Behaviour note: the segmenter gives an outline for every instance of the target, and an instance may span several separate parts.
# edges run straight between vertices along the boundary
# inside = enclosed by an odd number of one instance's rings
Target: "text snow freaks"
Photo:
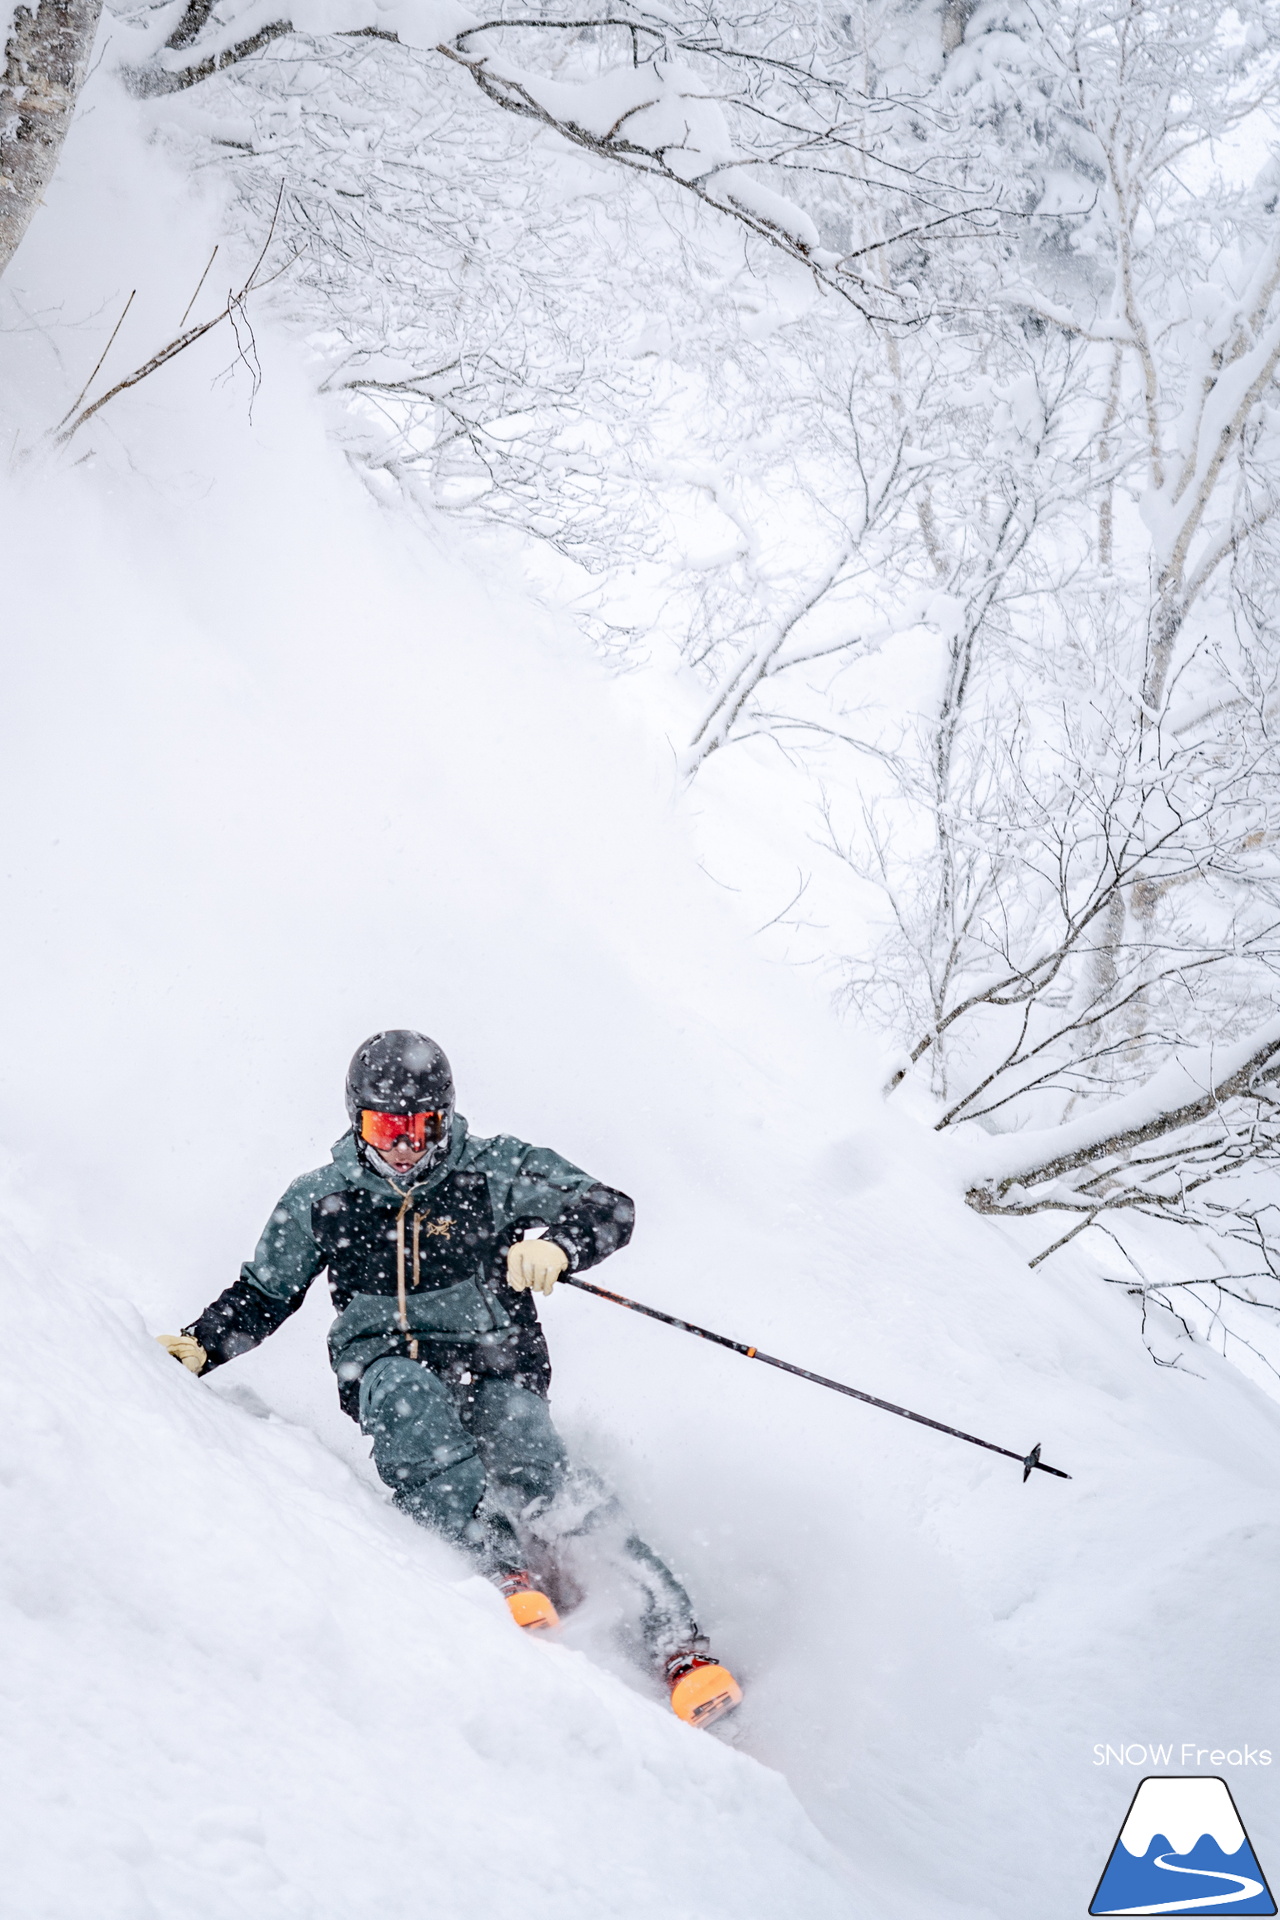
[[[1209,1765],[1215,1767],[1269,1766],[1273,1762],[1271,1749],[1242,1746],[1225,1749],[1201,1747],[1192,1742],[1157,1745],[1128,1743],[1117,1746],[1096,1744],[1093,1749],[1095,1767],[1114,1765],[1133,1767],[1154,1766],[1167,1767],[1173,1764],[1188,1767]]]

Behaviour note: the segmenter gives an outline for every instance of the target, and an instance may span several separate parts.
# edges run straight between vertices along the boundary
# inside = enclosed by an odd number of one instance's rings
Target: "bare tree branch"
[[[145,363],[117,382],[97,399],[73,415],[69,424],[60,423],[54,434],[55,444],[66,444],[84,424],[121,393],[137,385],[225,321],[236,324],[236,316],[243,312],[249,294],[270,284],[289,269],[292,259],[264,280],[258,277],[273,239],[283,193],[281,186],[276,205],[276,211],[259,255],[241,288],[229,293],[222,309],[211,318],[182,332],[151,356]],[[237,342],[242,358],[245,352],[237,334]]]

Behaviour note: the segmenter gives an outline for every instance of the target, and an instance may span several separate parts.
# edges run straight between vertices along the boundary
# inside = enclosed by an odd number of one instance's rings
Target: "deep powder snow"
[[[1208,1353],[1193,1374],[1152,1367],[1123,1296],[1065,1258],[1043,1273],[963,1205],[931,1138],[878,1101],[873,1062],[808,981],[760,960],[734,902],[700,870],[688,807],[639,704],[526,598],[510,564],[370,499],[327,434],[300,346],[262,315],[263,386],[251,418],[230,343],[212,340],[108,410],[66,456],[31,447],[82,379],[125,292],[139,285],[135,361],[182,309],[219,219],[139,136],[138,112],[100,80],[4,291],[3,394],[18,433],[0,507],[4,546],[5,1227],[0,1262],[6,1380],[3,1466],[6,1911],[58,1920],[377,1915],[679,1916],[1065,1916],[1083,1912],[1134,1782],[1094,1763],[1094,1743],[1131,1738],[1277,1748],[1275,1404]],[[460,1560],[390,1509],[327,1374],[320,1294],[264,1348],[202,1384],[154,1347],[231,1279],[286,1180],[326,1157],[353,1043],[387,1024],[422,1025],[448,1047],[472,1124],[548,1142],[637,1197],[639,1228],[605,1283],[1015,1447],[1039,1440],[1073,1480],[1022,1485],[1017,1468],[563,1291],[546,1306],[559,1422],[682,1573],[749,1697],[721,1735],[688,1732],[612,1648],[605,1605],[584,1607],[555,1646],[525,1642]],[[1238,1787],[1259,1858],[1280,1853],[1268,1774]]]

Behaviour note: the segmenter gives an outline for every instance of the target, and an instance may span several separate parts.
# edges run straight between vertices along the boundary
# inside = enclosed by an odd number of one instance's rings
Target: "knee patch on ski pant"
[[[361,1383],[359,1413],[361,1428],[372,1438],[374,1463],[381,1479],[392,1489],[397,1505],[452,1539],[462,1539],[485,1492],[486,1474],[474,1440],[461,1421],[454,1398],[445,1384],[420,1363],[390,1356],[368,1368]]]
[[[361,1381],[359,1413],[361,1427],[372,1439],[375,1468],[402,1508],[456,1541],[469,1537],[480,1504],[488,1488],[517,1513],[532,1504],[545,1505],[554,1499],[564,1482],[568,1463],[564,1446],[552,1423],[547,1403],[537,1394],[501,1379],[483,1379],[464,1393],[441,1380],[421,1362],[389,1356],[371,1365]]]

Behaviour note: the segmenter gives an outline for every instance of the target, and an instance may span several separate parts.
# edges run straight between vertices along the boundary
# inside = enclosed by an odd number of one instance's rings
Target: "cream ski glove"
[[[196,1375],[203,1370],[208,1357],[205,1351],[193,1337],[186,1335],[158,1335],[157,1342],[186,1368]]]
[[[568,1256],[562,1247],[552,1241],[540,1238],[522,1240],[512,1245],[507,1254],[507,1282],[515,1291],[529,1288],[549,1296],[556,1281],[569,1265]]]

